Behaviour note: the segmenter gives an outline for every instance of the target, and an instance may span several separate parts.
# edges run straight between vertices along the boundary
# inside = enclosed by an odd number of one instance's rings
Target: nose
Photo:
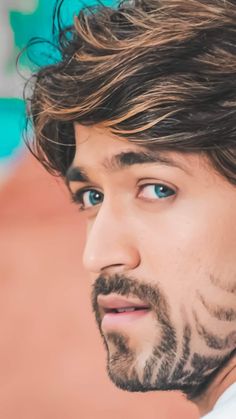
[[[122,216],[118,210],[113,212],[106,209],[105,204],[100,210],[88,231],[86,243],[83,256],[83,263],[86,270],[94,274],[101,274],[102,272],[111,273],[120,273],[135,269],[140,263],[140,256],[132,232],[130,217]]]

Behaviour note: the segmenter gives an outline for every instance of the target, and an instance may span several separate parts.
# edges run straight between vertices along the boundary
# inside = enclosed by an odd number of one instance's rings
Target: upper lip
[[[98,305],[101,311],[102,310],[104,314],[113,310],[127,308],[150,309],[150,306],[144,302],[136,298],[130,298],[124,297],[120,295],[114,294],[110,294],[108,295],[99,295],[97,299]]]

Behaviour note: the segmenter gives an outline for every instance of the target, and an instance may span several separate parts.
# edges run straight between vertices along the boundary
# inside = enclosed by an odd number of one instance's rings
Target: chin
[[[111,380],[116,387],[122,390],[130,392],[143,392],[154,391],[157,389],[148,386],[144,386],[144,384],[140,382],[140,381],[137,376],[135,378],[135,373],[132,379],[126,379],[116,374],[108,368],[108,375]]]
[[[155,385],[151,384],[152,381],[153,371],[148,368],[148,372],[144,363],[139,360],[138,359],[133,352],[127,350],[125,353],[125,351],[117,353],[117,352],[108,353],[107,366],[107,372],[109,377],[116,387],[123,390],[131,392],[145,392],[158,390]]]
[[[202,395],[202,394],[213,380],[216,372],[210,374],[204,377],[198,376],[198,379],[194,373],[185,374],[187,373],[179,374],[176,378],[170,376],[168,366],[161,365],[161,361],[155,360],[155,363],[148,363],[144,366],[138,363],[138,361],[131,352],[125,354],[117,354],[108,355],[107,371],[110,379],[116,387],[122,390],[130,392],[142,392],[142,393],[154,391],[181,391],[189,401],[193,401]]]
[[[107,369],[108,375],[113,384],[118,388],[124,391],[133,392],[141,392],[143,393],[157,391],[178,391],[182,392],[189,401],[193,401],[202,394],[205,389],[205,385],[193,385],[189,384],[187,385],[175,382],[163,383],[165,382],[158,382],[158,378],[154,385],[147,382],[139,381],[138,374],[134,371],[131,377],[123,376],[113,370],[108,366]]]
[[[188,400],[194,401],[202,395],[215,378],[218,373],[235,353],[235,350],[223,356],[215,355],[211,356],[194,352],[192,354],[188,345],[180,358],[173,347],[170,349],[169,341],[162,340],[160,344],[153,347],[151,352],[147,353],[144,349],[137,351],[137,348],[131,347],[129,339],[127,337],[114,333],[107,335],[105,341],[107,352],[107,368],[109,376],[113,383],[120,389],[132,392],[169,391],[180,391],[185,394]]]

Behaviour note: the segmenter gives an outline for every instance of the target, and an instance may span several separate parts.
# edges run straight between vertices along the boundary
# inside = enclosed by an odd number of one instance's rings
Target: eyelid
[[[161,179],[157,178],[152,178],[148,177],[150,178],[143,178],[138,181],[137,186],[142,186],[159,185],[163,185],[167,186],[172,189],[177,190],[177,187],[172,183],[166,180]]]
[[[78,202],[78,198],[80,198],[85,192],[90,191],[95,191],[93,190],[100,192],[98,193],[103,193],[99,191],[98,188],[87,186],[85,186],[81,188],[78,188],[75,192],[71,191],[71,195],[72,199],[74,202]]]
[[[147,179],[142,179],[142,183],[140,183],[137,185],[139,189],[139,191],[146,187],[151,186],[155,186],[159,185],[167,187],[170,189],[171,189],[176,193],[178,192],[178,188],[176,186],[169,182],[161,180],[154,179],[150,179],[151,178]]]

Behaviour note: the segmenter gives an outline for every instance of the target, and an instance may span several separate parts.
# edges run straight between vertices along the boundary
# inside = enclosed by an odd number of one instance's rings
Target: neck
[[[194,400],[195,403],[199,409],[201,417],[203,416],[211,411],[219,398],[225,391],[229,386],[236,382],[236,354],[224,367],[218,374],[213,381],[209,386],[203,395],[201,395],[198,399]]]

